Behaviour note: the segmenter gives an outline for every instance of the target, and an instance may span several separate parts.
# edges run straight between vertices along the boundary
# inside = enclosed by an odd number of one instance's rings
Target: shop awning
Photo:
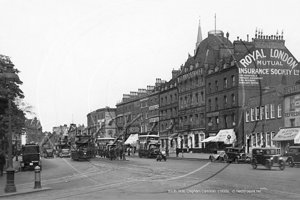
[[[128,144],[132,146],[136,146],[136,145],[138,138],[138,134],[131,134],[125,142],[124,144],[127,144],[128,146]]]
[[[285,129],[280,129],[278,133],[276,135],[272,140],[275,141],[285,141],[294,140],[295,145],[300,143],[300,128],[287,128]]]
[[[216,142],[215,139],[216,141],[216,136],[211,136],[213,137],[209,137],[205,139],[202,141],[200,142]]]
[[[202,142],[224,142],[226,144],[231,144],[236,141],[236,135],[233,129],[222,129],[224,130],[220,130],[218,134],[215,136],[210,137],[203,140]]]

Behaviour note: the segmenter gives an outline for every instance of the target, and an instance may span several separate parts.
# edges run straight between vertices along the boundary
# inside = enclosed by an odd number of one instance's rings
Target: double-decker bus
[[[92,136],[89,135],[85,136],[81,135],[77,135],[76,137],[75,135],[75,140],[73,144],[72,142],[71,149],[71,158],[74,160],[87,160],[95,157],[96,155],[96,151],[94,142]]]
[[[139,135],[139,137],[137,143],[137,148],[138,154],[140,158],[143,157],[154,158],[152,157],[156,158],[159,153],[160,144],[159,141],[159,136],[157,135]]]

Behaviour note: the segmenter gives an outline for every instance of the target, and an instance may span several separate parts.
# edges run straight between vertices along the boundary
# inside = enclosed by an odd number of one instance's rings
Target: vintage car
[[[48,148],[44,149],[44,154],[43,152],[44,158],[48,158],[49,157],[54,158],[54,150],[51,148]]]
[[[288,152],[285,152],[284,156],[286,157],[288,165],[291,167],[292,167],[296,164],[300,164],[300,146],[290,146],[287,151]]]
[[[278,148],[256,148],[252,149],[252,157],[251,164],[254,170],[255,169],[256,169],[258,165],[262,165],[266,167],[267,169],[271,170],[272,167],[279,167],[280,170],[284,170],[285,168],[285,159],[284,157],[280,155],[280,149]]]
[[[71,149],[61,149],[60,154],[59,152],[59,156],[62,158],[65,157],[70,158],[71,157],[70,150]]]
[[[209,157],[210,161],[213,162],[217,161],[222,162],[226,161],[225,160],[225,156],[226,154],[224,150],[214,150],[213,152]]]
[[[249,162],[251,161],[251,157],[245,153],[243,148],[236,148],[232,147],[229,147],[225,148],[225,151],[226,155],[224,157],[226,162],[232,162],[236,163],[243,162]]]
[[[34,170],[35,167],[38,166],[40,167],[40,170],[42,170],[42,163],[40,159],[40,149],[39,145],[33,144],[27,144],[23,146],[22,147],[22,161],[20,162],[20,166],[19,170],[21,171],[26,170]]]

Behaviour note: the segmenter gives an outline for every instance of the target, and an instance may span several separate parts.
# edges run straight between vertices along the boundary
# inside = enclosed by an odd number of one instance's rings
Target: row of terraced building
[[[103,121],[104,117],[97,118],[97,113],[112,113],[116,123],[114,131],[110,130],[110,136],[117,136],[123,129],[125,120],[130,121],[140,115],[142,115],[128,128],[127,137],[132,134],[145,134],[150,133],[160,135],[161,148],[174,152],[177,148],[182,150],[196,153],[203,152],[209,152],[213,149],[221,149],[229,145],[250,148],[254,145],[253,139],[257,140],[257,134],[255,128],[260,120],[252,120],[252,116],[267,115],[271,108],[260,104],[270,101],[270,94],[275,94],[276,99],[271,99],[277,103],[272,110],[277,113],[276,118],[262,118],[270,130],[278,130],[276,120],[281,120],[282,104],[282,98],[276,95],[282,90],[282,86],[292,86],[299,80],[299,67],[297,61],[285,46],[283,35],[264,35],[259,31],[255,31],[255,37],[249,40],[248,35],[246,40],[237,40],[230,42],[228,32],[225,37],[223,31],[215,30],[208,32],[208,37],[202,40],[200,23],[195,51],[193,56],[189,55],[184,65],[177,69],[172,70],[172,78],[167,81],[157,78],[154,86],[147,86],[147,89],[140,89],[136,92],[124,93],[122,100],[117,103],[115,108],[103,108],[88,114],[88,127],[91,132],[95,131],[94,121]],[[224,130],[229,132],[225,142],[209,142],[209,140]],[[278,144],[269,142],[269,146],[275,146]],[[171,123],[175,123],[173,128],[169,130]],[[266,131],[265,138],[269,132],[264,129],[260,133]],[[251,109],[259,107],[257,111]],[[259,137],[263,139],[263,134]]]

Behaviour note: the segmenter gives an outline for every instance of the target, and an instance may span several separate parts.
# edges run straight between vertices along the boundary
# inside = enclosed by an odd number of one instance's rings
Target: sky
[[[30,118],[36,116],[41,122],[44,131],[52,131],[52,127],[71,123],[87,125],[87,113],[108,106],[114,108],[124,95],[139,89],[146,89],[148,85],[154,85],[157,77],[167,81],[171,79],[171,73],[173,69],[178,69],[187,59],[189,54],[194,55],[198,31],[199,21],[201,26],[203,40],[207,37],[208,31],[216,29],[229,34],[229,38],[232,42],[238,38],[247,40],[247,33],[250,39],[255,37],[255,29],[262,29],[264,35],[275,35],[277,31],[281,34],[282,30],[286,46],[295,58],[300,60],[300,29],[297,22],[299,15],[299,1],[281,0],[264,1],[258,0],[205,0],[67,0],[0,0],[0,54],[8,56],[20,72],[19,76],[22,82],[21,88],[25,94],[24,102],[32,106],[35,116],[26,116]]]

